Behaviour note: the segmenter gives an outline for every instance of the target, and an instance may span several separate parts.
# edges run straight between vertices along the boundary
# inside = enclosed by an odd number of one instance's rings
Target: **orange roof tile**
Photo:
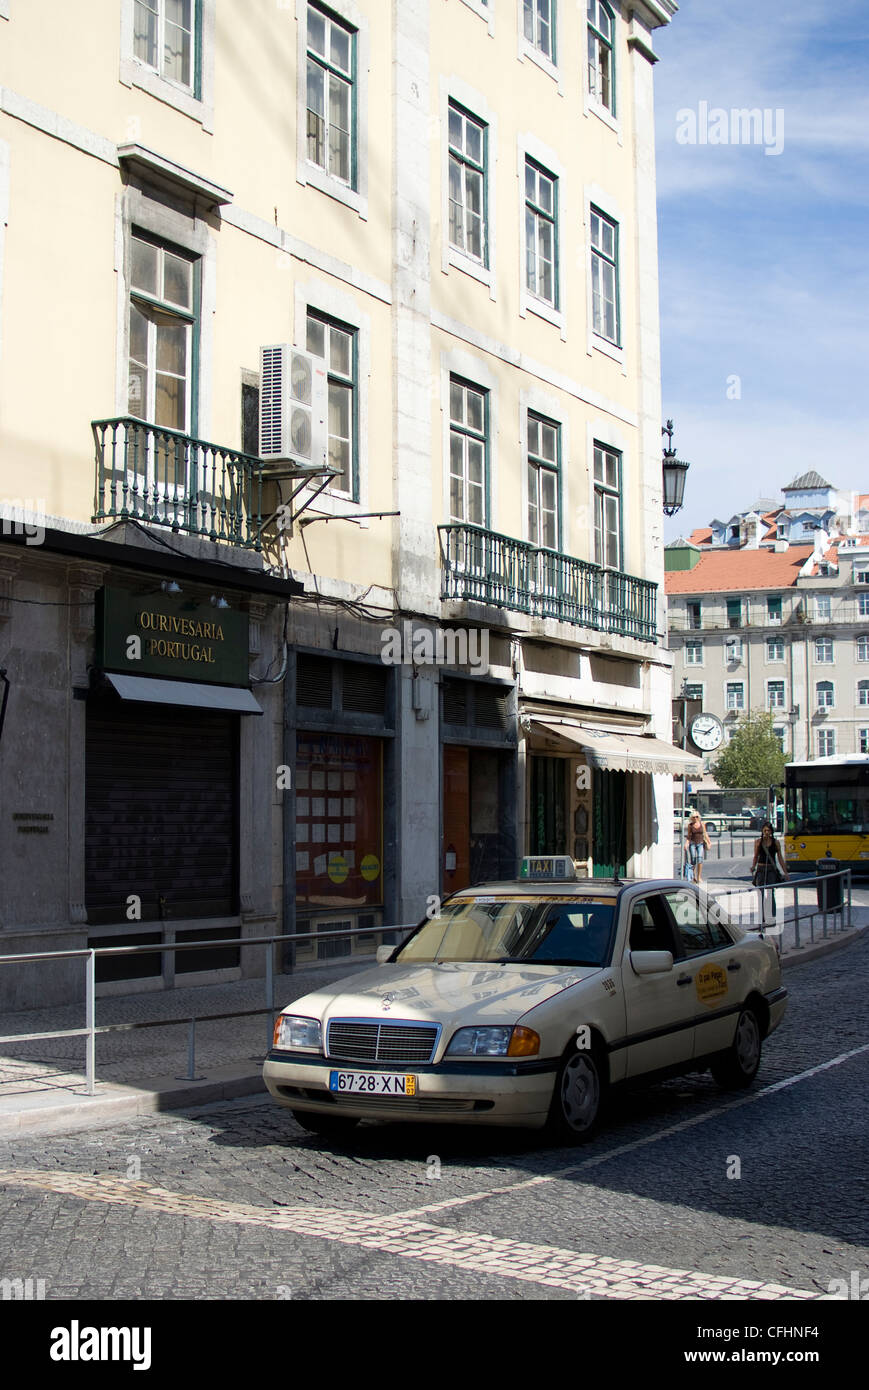
[[[688,541],[698,546],[710,543],[712,536],[712,527],[701,527],[696,529],[687,537]]]
[[[802,566],[813,551],[812,546],[792,546],[784,553],[766,549],[751,550],[743,549],[704,551],[692,569],[667,572],[665,578],[665,590],[667,594],[684,594],[777,589],[794,586]]]

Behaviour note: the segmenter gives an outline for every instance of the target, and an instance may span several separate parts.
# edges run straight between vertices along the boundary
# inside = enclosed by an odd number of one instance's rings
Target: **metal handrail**
[[[0,1044],[31,1042],[64,1037],[83,1036],[87,1038],[85,1060],[86,1094],[94,1096],[96,1078],[95,1045],[96,1034],[117,1031],[132,1031],[139,1028],[186,1024],[189,1030],[188,1049],[188,1079],[195,1080],[195,1028],[197,1017],[150,1020],[96,1026],[95,1016],[95,960],[97,956],[116,956],[179,950],[199,950],[218,947],[267,945],[265,985],[266,1003],[262,1009],[234,1011],[224,1013],[198,1016],[198,1021],[213,1021],[218,1019],[269,1014],[268,1040],[271,1045],[274,1015],[277,1011],[274,1000],[274,946],[280,942],[290,946],[309,940],[320,941],[330,937],[345,939],[366,936],[388,936],[411,931],[415,924],[362,928],[245,938],[224,938],[193,942],[172,942],[120,947],[76,948],[58,951],[18,953],[0,956],[0,965],[61,958],[86,958],[85,995],[86,1019],[84,1028],[0,1036]],[[295,957],[292,952],[290,974]]]
[[[784,927],[784,910],[781,925],[764,922],[765,913],[763,894],[778,891],[793,891],[792,921],[795,929],[794,950],[803,949],[800,939],[800,915],[798,895],[800,889],[821,883],[828,884],[834,879],[843,879],[841,900],[837,906],[827,905],[828,897],[826,891],[822,896],[823,904],[801,915],[810,919],[810,941],[814,944],[814,920],[819,914],[823,921],[823,938],[828,936],[827,917],[841,915],[839,930],[843,931],[853,926],[852,909],[853,870],[848,868],[819,875],[795,877],[791,875],[775,884],[757,885],[749,883],[730,889],[714,889],[709,895],[717,899],[726,898],[740,893],[759,892],[761,923],[757,926],[747,926],[745,930],[758,930],[763,934],[781,937]]]

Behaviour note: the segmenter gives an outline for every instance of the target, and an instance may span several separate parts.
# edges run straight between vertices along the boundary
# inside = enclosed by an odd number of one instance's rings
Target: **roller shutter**
[[[141,899],[141,921],[226,916],[237,911],[238,829],[238,715],[141,704],[91,704],[87,713],[85,871],[88,921],[95,924],[120,923],[128,920],[127,899],[133,893]]]

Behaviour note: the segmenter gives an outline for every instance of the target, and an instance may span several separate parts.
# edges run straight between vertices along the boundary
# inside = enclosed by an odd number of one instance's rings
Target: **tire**
[[[710,1069],[713,1077],[720,1087],[727,1090],[747,1089],[754,1080],[760,1065],[762,1037],[761,1027],[756,1012],[750,1007],[746,1006],[739,1012],[733,1044],[711,1064]]]
[[[336,1116],[314,1112],[306,1112],[290,1110],[294,1120],[302,1127],[310,1132],[327,1138],[340,1139],[348,1137],[359,1122],[358,1117]]]
[[[583,1143],[592,1138],[597,1131],[606,1092],[606,1080],[604,1066],[598,1053],[590,1049],[574,1049],[564,1057],[557,1073],[549,1116],[548,1127],[553,1137],[568,1143]]]

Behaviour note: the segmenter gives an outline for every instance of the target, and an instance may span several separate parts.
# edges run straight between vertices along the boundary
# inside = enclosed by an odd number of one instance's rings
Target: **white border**
[[[738,716],[746,713],[746,703],[745,705],[746,692],[745,688],[746,684],[745,680],[728,680],[726,677],[722,685],[723,701],[723,706],[725,715],[735,711]],[[737,686],[741,687],[742,695],[742,706],[728,706],[727,697],[728,686]]]
[[[564,342],[567,337],[567,322],[564,307],[554,307],[528,290],[525,277],[526,272],[527,250],[525,223],[525,165],[529,158],[556,180],[555,201],[556,205],[555,244],[556,253],[555,274],[559,304],[564,306],[566,286],[563,273],[563,229],[566,223],[566,180],[564,167],[553,149],[528,132],[517,136],[517,165],[519,232],[519,307],[520,318],[532,313],[557,327]]]
[[[214,72],[216,16],[216,0],[201,0],[201,31],[198,37],[199,51],[201,98],[197,99],[191,91],[170,81],[143,63],[134,55],[134,0],[122,0],[120,22],[120,54],[119,79],[126,87],[137,87],[201,124],[204,131],[214,133]]]
[[[616,134],[619,146],[624,144],[623,124],[621,118],[623,93],[625,89],[622,79],[622,69],[629,59],[627,47],[622,41],[624,33],[624,21],[618,0],[606,0],[613,15],[613,41],[612,48],[614,105],[619,115],[615,116],[592,95],[589,80],[588,47],[588,22],[586,5],[579,6],[582,26],[582,78],[583,110],[586,117],[594,116]]]
[[[590,356],[597,350],[621,365],[623,375],[627,375],[625,340],[624,270],[625,258],[625,230],[627,225],[620,203],[597,184],[586,184],[584,188],[583,221],[586,247],[587,351]],[[590,223],[592,206],[618,226],[617,297],[621,346],[617,346],[595,332],[593,320],[593,301],[591,264],[592,252]]]
[[[559,94],[564,96],[564,84],[563,75],[558,62],[561,40],[559,5],[558,0],[552,0],[552,11],[554,34],[555,61],[554,62],[545,55],[524,36],[524,0],[517,0],[517,57],[520,63],[528,59],[544,72],[556,83]]]
[[[563,402],[535,387],[519,390],[519,450],[520,468],[521,534],[524,540],[536,544],[528,534],[528,486],[527,419],[530,411],[551,421],[559,430],[558,491],[559,553],[578,556],[579,550],[570,543],[574,529],[570,524],[568,508],[567,486],[570,475],[569,440],[569,420],[565,412]]]
[[[297,145],[296,179],[299,184],[313,187],[352,209],[364,220],[368,220],[368,90],[370,59],[370,39],[368,19],[352,0],[330,0],[326,7],[355,31],[355,54],[356,90],[354,94],[357,188],[353,189],[307,158],[307,22],[308,0],[296,0],[297,42],[296,101]]]
[[[640,564],[633,563],[635,557],[630,552],[630,539],[635,533],[634,528],[629,526],[628,501],[634,494],[628,484],[633,479],[634,469],[630,441],[612,420],[598,419],[589,420],[586,425],[586,439],[589,557],[591,563],[600,564],[595,555],[594,544],[594,501],[595,489],[594,466],[594,448],[597,443],[620,454],[621,460],[620,510],[621,534],[621,564],[619,572],[634,575],[644,575],[647,567],[643,556]],[[640,515],[637,534],[641,539],[643,519]],[[636,497],[639,504],[641,495],[637,487]]]
[[[478,16],[487,22],[488,32],[490,36],[494,37],[495,31],[495,9],[497,0],[477,0],[462,0],[462,2]]]
[[[368,510],[369,496],[369,385],[371,374],[371,322],[369,314],[361,310],[356,299],[328,283],[318,280],[304,281],[296,280],[294,291],[294,341],[297,346],[306,350],[306,320],[309,309],[325,314],[356,330],[357,362],[357,457],[359,484],[359,500],[355,502],[348,493],[327,486],[313,502],[312,512],[328,515],[352,515]],[[299,494],[303,502],[309,499],[314,491],[313,487]],[[362,518],[358,524],[367,529],[370,524],[369,518]]]
[[[490,300],[496,300],[496,278],[493,268],[497,263],[496,229],[497,225],[496,184],[498,118],[482,94],[455,75],[440,78],[439,104],[441,137],[441,269],[446,275],[452,266],[488,286]],[[487,267],[449,243],[449,104],[452,99],[487,127],[484,203],[486,210]]]
[[[815,681],[814,694],[814,702],[812,708],[813,714],[821,709],[828,710],[837,708],[836,688],[836,684],[835,680],[824,677]],[[826,704],[822,706],[819,701],[818,688],[820,684],[829,684],[832,688],[832,693],[833,697],[832,704]]]

